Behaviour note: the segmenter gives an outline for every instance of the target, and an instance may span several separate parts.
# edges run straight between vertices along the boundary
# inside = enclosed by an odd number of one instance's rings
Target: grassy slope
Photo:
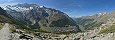
[[[3,26],[0,22],[0,31],[3,27]]]
[[[115,23],[113,23],[112,26],[109,27],[105,29],[102,29],[99,33],[99,34],[103,34],[104,32],[104,34],[111,33],[115,32]]]
[[[2,23],[11,23],[11,20],[10,22],[8,18],[1,15],[0,14],[0,30],[1,28],[2,30],[3,24],[1,24]]]

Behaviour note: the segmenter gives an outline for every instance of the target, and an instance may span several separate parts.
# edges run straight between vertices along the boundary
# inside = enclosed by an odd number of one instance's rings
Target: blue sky
[[[14,5],[20,3],[33,3],[38,5],[45,6],[50,8],[54,8],[62,11],[63,12],[64,12],[70,16],[72,17],[76,17],[83,16],[92,15],[102,12],[110,12],[115,11],[115,0],[0,0],[0,6],[4,7],[2,6],[7,5]]]

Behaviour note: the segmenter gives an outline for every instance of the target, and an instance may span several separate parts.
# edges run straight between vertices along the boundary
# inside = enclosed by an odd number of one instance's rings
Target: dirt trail
[[[0,40],[9,40],[10,38],[10,34],[9,25],[10,24],[6,23],[5,24],[3,27],[0,31]]]

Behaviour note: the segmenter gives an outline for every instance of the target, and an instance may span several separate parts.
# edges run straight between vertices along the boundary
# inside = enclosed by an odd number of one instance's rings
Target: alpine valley
[[[65,13],[59,10],[54,9],[52,8],[48,8],[44,6],[40,6],[36,4],[32,4],[25,3],[21,4],[13,5],[8,5],[4,7],[0,7],[0,40],[115,40],[115,12],[107,13],[101,13],[90,16],[83,16],[78,18],[74,18],[70,17]],[[7,36],[4,36],[5,35]]]

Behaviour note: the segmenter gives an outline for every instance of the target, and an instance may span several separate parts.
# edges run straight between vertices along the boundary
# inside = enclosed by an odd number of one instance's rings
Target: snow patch
[[[33,7],[30,7],[30,9],[33,9]]]
[[[43,8],[45,6],[40,6],[40,8]]]

